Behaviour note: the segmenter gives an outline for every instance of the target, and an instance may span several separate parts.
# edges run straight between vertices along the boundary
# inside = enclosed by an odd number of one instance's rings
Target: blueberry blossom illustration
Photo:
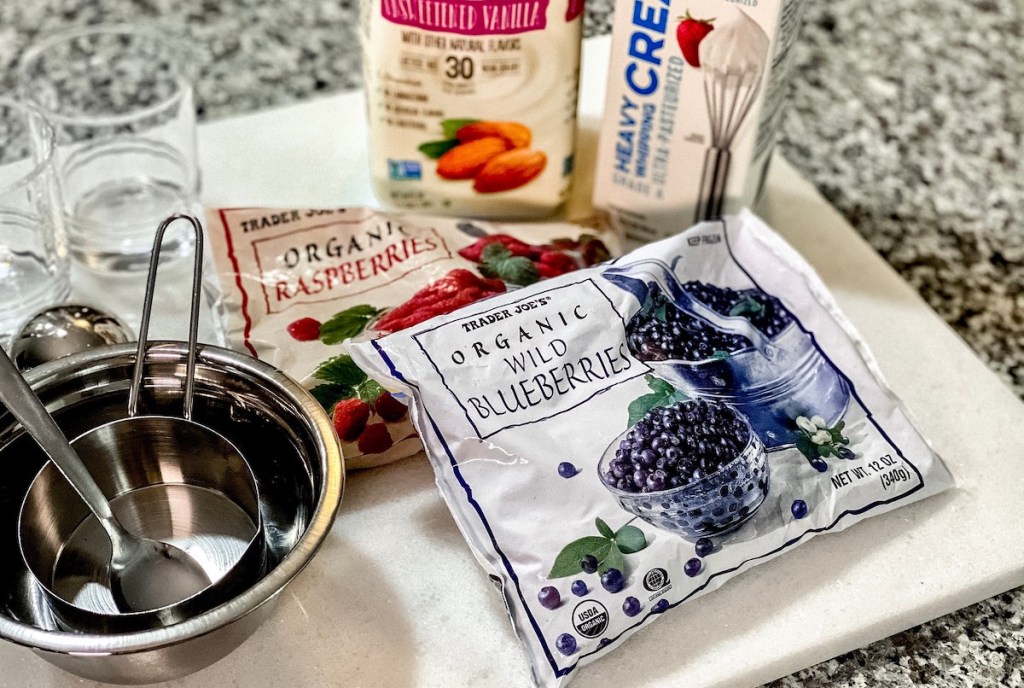
[[[801,415],[794,420],[798,429],[796,446],[815,468],[823,472],[828,466],[823,460],[831,456],[841,459],[850,460],[856,457],[855,452],[849,448],[850,439],[842,433],[845,427],[845,421],[841,420],[830,428],[827,423],[820,415],[814,415],[809,418]]]

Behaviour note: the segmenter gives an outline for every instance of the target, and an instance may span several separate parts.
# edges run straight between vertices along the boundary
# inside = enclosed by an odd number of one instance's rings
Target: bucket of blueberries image
[[[794,444],[798,430],[794,420],[799,416],[821,416],[831,426],[842,418],[850,402],[849,386],[817,348],[811,335],[803,330],[779,299],[755,287],[739,289],[692,280],[681,284],[671,266],[655,258],[609,267],[602,276],[634,296],[642,306],[626,325],[626,342],[633,356],[649,365],[656,375],[693,397],[725,402],[744,414],[769,451]]]
[[[597,466],[601,481],[616,498],[622,508],[653,525],[691,540],[731,532],[751,518],[764,501],[769,489],[769,470],[764,445],[743,414],[726,403],[696,399],[650,409],[637,423],[611,441]]]

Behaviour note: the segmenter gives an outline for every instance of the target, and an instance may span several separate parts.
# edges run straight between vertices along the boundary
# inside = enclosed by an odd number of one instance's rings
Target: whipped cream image
[[[715,22],[715,28],[701,42],[699,46],[700,63],[702,68],[719,73],[760,75],[766,69],[768,62],[770,39],[761,26],[740,9],[732,7],[725,17]]]

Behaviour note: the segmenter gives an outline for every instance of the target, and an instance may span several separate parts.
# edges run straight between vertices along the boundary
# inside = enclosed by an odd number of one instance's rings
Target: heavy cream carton
[[[613,224],[630,240],[644,242],[675,234],[695,222],[716,218],[750,204],[761,187],[782,113],[791,52],[799,27],[802,0],[618,0],[615,12],[605,112],[601,130],[593,199],[595,206],[607,211]]]

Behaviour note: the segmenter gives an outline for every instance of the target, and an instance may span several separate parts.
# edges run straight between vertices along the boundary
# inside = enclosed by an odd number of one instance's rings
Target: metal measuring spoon
[[[42,403],[27,384],[8,355],[0,349],[0,400],[46,453],[71,484],[98,520],[111,542],[112,554],[109,569],[110,589],[120,612],[133,612],[157,609],[179,602],[192,596],[211,585],[211,581],[200,565],[185,552],[175,546],[129,533],[115,517],[103,493]]]
[[[113,316],[91,307],[77,304],[67,304],[48,308],[31,317],[11,338],[10,355],[19,369],[24,371],[53,360],[94,347],[117,344],[133,341],[134,337],[129,327]]]

